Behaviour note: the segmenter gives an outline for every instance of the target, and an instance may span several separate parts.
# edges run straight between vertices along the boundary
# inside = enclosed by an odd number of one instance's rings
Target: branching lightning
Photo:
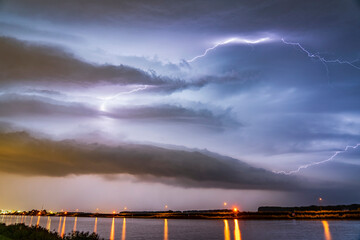
[[[327,63],[332,63],[345,64],[357,69],[360,70],[360,67],[355,65],[353,63],[359,60],[352,61],[352,62],[340,60],[341,59],[331,59],[333,60],[326,59],[318,54],[319,53],[312,53],[303,47],[300,43],[294,42],[289,42],[285,41],[282,37],[281,41],[285,44],[289,45],[296,46],[304,52],[306,53],[309,58],[313,58],[318,59],[322,64],[323,62],[328,74],[328,68]]]
[[[283,171],[273,171],[274,173],[281,174],[289,175],[297,173],[302,169],[305,169],[312,166],[322,164],[331,161],[338,155],[349,150],[350,148],[355,149],[359,147],[360,145],[360,143],[357,144],[353,146],[349,146],[349,145],[344,148],[344,150],[340,151],[336,151],[333,155],[326,159],[318,162],[314,162],[307,164],[299,166],[296,170],[288,171],[289,172]]]
[[[196,56],[193,58],[189,60],[186,61],[189,62],[193,62],[198,59],[206,56],[209,51],[211,51],[220,46],[229,44],[233,43],[240,44],[249,44],[254,45],[252,44],[257,44],[272,40],[268,37],[264,37],[266,38],[255,39],[257,40],[251,40],[243,38],[231,38],[219,43],[215,44],[214,46],[207,49],[205,51],[203,54]]]
[[[288,42],[282,38],[281,37],[281,42],[287,45],[290,45],[298,47],[301,50],[306,53],[309,58],[311,58],[318,59],[324,66],[326,68],[327,74],[329,74],[329,70],[327,65],[328,63],[332,63],[343,64],[348,65],[356,69],[360,70],[360,66],[355,65],[354,62],[360,61],[357,59],[353,61],[346,61],[338,59],[327,59],[321,56],[317,53],[312,53],[300,44],[301,43],[295,42]],[[260,38],[255,40],[251,40],[243,38],[239,38],[235,37],[236,38],[230,38],[222,42],[217,43],[212,47],[209,48],[205,50],[203,54],[196,56],[191,59],[186,61],[189,63],[193,62],[200,58],[204,57],[211,51],[221,46],[229,44],[248,44],[253,45],[258,44],[272,40],[275,40],[268,37]]]
[[[148,86],[146,85],[144,85],[129,91],[123,92],[118,93],[112,96],[104,97],[98,97],[98,99],[102,100],[102,105],[101,103],[100,110],[102,111],[106,111],[106,106],[108,102],[115,99],[120,96],[125,95],[127,95],[136,92],[141,91],[147,89]]]

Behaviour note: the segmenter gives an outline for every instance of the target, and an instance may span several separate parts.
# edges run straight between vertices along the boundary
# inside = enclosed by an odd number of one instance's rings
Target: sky
[[[318,204],[321,196],[324,205],[360,203],[360,165],[360,1],[346,0],[291,1],[287,0],[247,0],[239,1],[207,0],[182,1],[142,0],[127,1],[69,0],[58,1],[38,0],[0,0],[0,192],[0,209],[37,209],[95,211],[96,207],[103,211],[123,210],[163,210],[165,205],[174,210],[223,208],[223,201],[242,210],[256,210],[258,206],[271,205],[291,206]]]

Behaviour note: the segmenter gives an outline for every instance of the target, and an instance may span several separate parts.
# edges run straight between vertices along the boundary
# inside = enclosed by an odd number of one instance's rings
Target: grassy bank
[[[0,224],[0,240],[100,240],[99,236],[95,233],[79,232],[75,232],[65,235],[62,239],[56,232],[50,232],[46,229],[42,227],[35,227],[37,226],[30,227],[23,224],[19,224],[11,225],[6,226],[5,224]]]

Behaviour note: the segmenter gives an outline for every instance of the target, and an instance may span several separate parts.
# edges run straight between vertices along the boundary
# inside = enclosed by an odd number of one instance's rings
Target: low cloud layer
[[[83,103],[62,101],[40,96],[15,94],[4,94],[0,96],[0,118],[11,119],[31,118],[58,119],[91,118],[95,119],[102,117],[108,117],[113,119],[133,121],[167,123],[194,124],[198,126],[202,126],[220,130],[240,127],[241,123],[231,116],[230,110],[217,114],[207,109],[194,109],[183,107],[180,105],[163,104],[159,105],[139,105],[116,107],[107,111],[102,111],[98,108]],[[63,97],[60,93],[38,92],[43,95],[53,95]]]
[[[92,174],[100,175],[119,174],[130,174],[144,179],[155,178],[161,179],[165,183],[169,183],[184,186],[212,188],[251,189],[286,190],[302,189],[301,184],[293,177],[275,174],[260,168],[255,168],[236,159],[216,157],[196,151],[191,152],[187,151],[172,150],[146,145],[124,144],[114,147],[98,144],[83,144],[74,140],[54,141],[47,139],[34,138],[25,132],[9,132],[0,134],[0,168],[2,172],[19,174],[25,176],[51,176],[55,177],[71,175]]]

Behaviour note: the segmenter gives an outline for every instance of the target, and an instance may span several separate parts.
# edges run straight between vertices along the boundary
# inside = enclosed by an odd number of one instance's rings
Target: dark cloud
[[[72,174],[121,174],[125,173],[140,177],[150,176],[173,180],[179,185],[196,187],[210,187],[240,189],[292,190],[304,187],[293,177],[275,174],[260,168],[255,168],[236,159],[226,158],[221,159],[198,152],[179,151],[144,145],[124,144],[114,147],[98,144],[83,144],[73,140],[55,141],[47,139],[37,139],[24,132],[0,133],[0,171],[10,173],[32,176],[66,176]]]
[[[159,122],[160,123],[170,123],[193,124],[210,128],[214,130],[234,129],[242,125],[231,115],[231,110],[229,109],[220,113],[216,114],[209,110],[205,109],[201,109],[197,110],[183,107],[180,105],[171,105],[167,104],[157,105],[139,105],[119,107],[111,109],[105,112],[82,103],[61,101],[52,99],[47,97],[13,94],[4,94],[0,96],[0,117],[5,118],[35,118],[39,117],[46,118],[56,117],[57,119],[80,118],[93,118],[105,116],[115,119],[129,120],[134,121],[141,121],[149,123]],[[61,93],[43,90],[37,90],[30,93],[38,93],[47,96],[63,96]]]
[[[6,86],[27,84],[33,86],[40,85],[44,86],[91,87],[98,85],[135,85],[142,84],[150,87],[142,92],[158,92],[169,93],[180,90],[200,88],[208,84],[219,82],[238,81],[242,81],[253,77],[257,74],[249,71],[238,72],[236,75],[232,74],[217,76],[203,76],[193,80],[186,81],[181,79],[159,76],[156,72],[151,70],[147,72],[139,69],[121,65],[102,65],[92,64],[79,59],[62,49],[52,46],[39,45],[34,43],[21,41],[12,38],[4,37],[0,37],[0,55],[7,56],[0,59],[0,84]],[[189,67],[183,62],[179,64],[184,67]]]
[[[12,38],[0,37],[0,55],[5,57],[1,58],[0,63],[0,83],[9,84],[15,81],[26,82],[45,82],[46,80],[47,85],[61,82],[62,84],[71,83],[87,86],[100,83],[109,83],[122,85],[131,84],[139,84],[158,85],[168,82],[160,78],[137,69],[121,65],[117,66],[109,65],[94,65],[80,60],[76,58],[71,54],[64,51],[58,48],[38,45],[33,43],[23,42]]]
[[[237,31],[263,31],[280,29],[291,30],[328,29],[339,24],[353,20],[358,12],[355,1],[345,1],[340,2],[335,0],[327,1],[323,0],[317,1],[303,1],[297,0],[293,1],[275,0],[268,1],[256,0],[237,1],[233,0],[222,1],[216,0],[197,0],[189,2],[184,1],[166,2],[159,0],[149,2],[145,0],[127,1],[106,1],[106,4],[95,0],[73,1],[69,0],[60,2],[56,1],[36,0],[27,1],[27,5],[31,5],[31,8],[25,7],[23,1],[5,0],[3,6],[4,11],[22,16],[33,17],[40,19],[47,19],[53,22],[71,22],[76,24],[93,23],[120,26],[128,25],[137,27],[168,28],[176,26],[177,29],[186,28],[195,31],[201,29],[232,32]]]

